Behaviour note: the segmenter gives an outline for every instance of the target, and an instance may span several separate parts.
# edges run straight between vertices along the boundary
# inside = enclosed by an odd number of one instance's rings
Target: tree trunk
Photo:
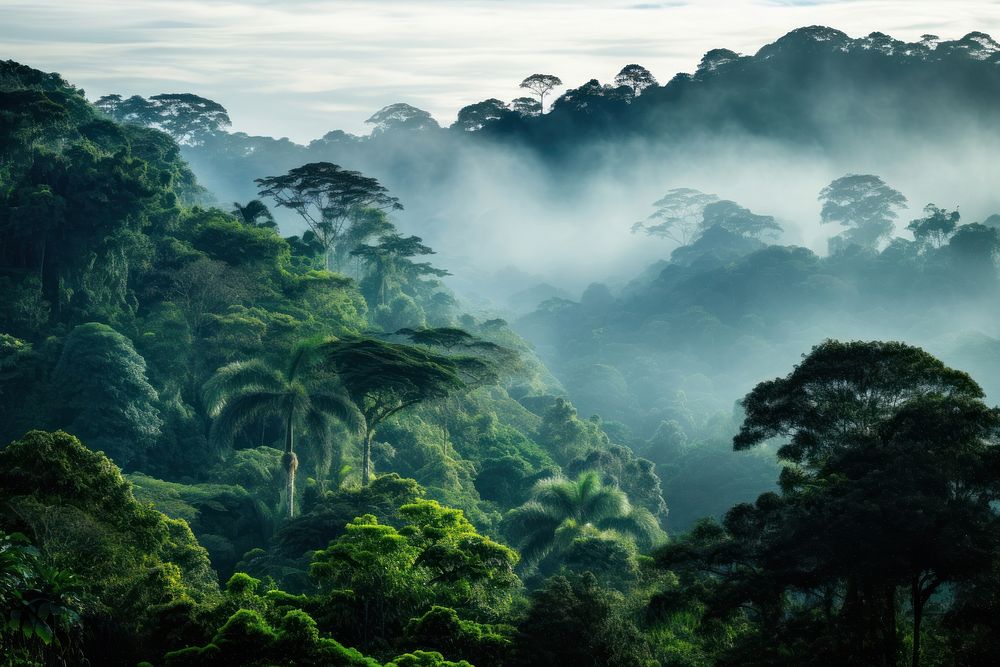
[[[294,515],[295,475],[298,463],[297,458],[294,452],[294,433],[293,416],[290,412],[287,418],[286,426],[285,449],[283,457],[283,461],[286,472],[286,488],[287,510],[287,518],[291,519]]]
[[[372,469],[371,460],[372,441],[374,436],[374,431],[370,429],[366,429],[364,440],[362,471],[362,486],[368,486],[371,476]]]
[[[888,667],[892,667],[898,664],[899,652],[899,645],[897,629],[896,598],[897,589],[895,585],[882,587],[880,603],[882,607],[880,618],[882,627],[883,663]]]
[[[915,575],[912,580],[911,585],[911,602],[913,617],[913,627],[912,658],[911,663],[912,667],[919,667],[920,657],[920,645],[923,597],[921,592],[920,579],[919,575]]]

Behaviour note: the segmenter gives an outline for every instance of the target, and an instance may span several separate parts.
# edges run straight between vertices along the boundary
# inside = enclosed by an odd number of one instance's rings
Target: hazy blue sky
[[[521,94],[516,83],[532,72],[555,73],[572,87],[592,77],[608,82],[624,63],[639,62],[665,82],[677,71],[693,71],[703,52],[721,46],[748,54],[794,27],[823,23],[857,36],[878,30],[909,41],[929,32],[953,39],[977,29],[1000,36],[1000,2],[989,0],[700,0],[658,2],[597,0],[592,2],[501,0],[415,2],[404,0],[47,0],[0,1],[0,58],[14,59],[44,70],[58,71],[95,97],[110,92],[147,95],[163,92],[192,92],[213,98],[229,108],[236,129],[306,141],[336,128],[365,133],[364,119],[386,104],[401,100],[431,111],[442,124],[450,123],[459,107],[491,96],[508,100]]]

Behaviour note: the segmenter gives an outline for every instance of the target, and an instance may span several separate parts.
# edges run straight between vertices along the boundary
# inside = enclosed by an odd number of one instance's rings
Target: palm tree
[[[511,512],[508,519],[513,535],[519,538],[523,564],[528,567],[537,564],[552,552],[562,550],[581,534],[592,531],[608,531],[633,540],[641,547],[649,547],[663,535],[654,516],[644,508],[632,507],[625,493],[613,486],[603,486],[596,472],[586,472],[574,482],[560,475],[539,481],[534,487],[531,500]]]
[[[322,362],[326,342],[313,340],[299,343],[292,349],[284,369],[280,369],[262,359],[233,362],[219,369],[205,387],[205,401],[209,416],[213,417],[212,438],[217,442],[229,443],[240,430],[256,420],[275,416],[283,418],[285,425],[285,439],[283,463],[287,476],[286,481],[287,517],[294,516],[295,471],[299,465],[294,449],[296,428],[306,428],[313,439],[327,446],[334,419],[338,419],[355,428],[363,419],[351,399],[336,380],[336,376]]]
[[[233,202],[233,208],[231,212],[240,222],[247,226],[273,229],[277,230],[278,226],[272,214],[265,204],[260,199],[254,199],[249,201],[246,205],[242,205],[238,202]]]

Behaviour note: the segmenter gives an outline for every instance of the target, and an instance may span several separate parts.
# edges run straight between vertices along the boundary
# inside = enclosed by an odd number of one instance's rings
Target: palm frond
[[[210,437],[213,442],[228,445],[241,429],[257,419],[269,416],[283,415],[285,404],[285,394],[262,391],[251,391],[236,395],[222,405],[212,424]]]
[[[242,394],[262,392],[269,393],[277,393],[282,391],[286,383],[279,373],[260,360],[233,362],[219,369],[205,385],[203,391],[204,403],[209,415],[214,417],[221,413],[232,400]]]
[[[533,501],[525,504],[511,512],[506,519],[509,532],[515,539],[524,542],[531,542],[538,534],[545,534],[551,538],[558,527],[563,521],[564,517],[553,513],[550,509],[539,503]]]
[[[648,509],[639,507],[632,509],[627,515],[607,517],[599,523],[598,527],[604,530],[612,530],[621,534],[629,536],[635,539],[637,546],[644,549],[653,546],[665,537],[656,519]]]
[[[364,425],[364,417],[358,408],[345,391],[336,386],[327,386],[323,390],[311,393],[311,401],[315,409],[319,410],[337,419],[343,423],[350,429],[357,432],[361,431]]]
[[[561,476],[554,476],[540,481],[535,484],[532,494],[533,500],[549,508],[551,512],[564,518],[574,517],[578,516],[579,505],[576,487],[574,483]]]
[[[530,568],[545,558],[554,548],[556,541],[556,529],[558,525],[550,530],[540,530],[527,536],[519,545],[519,550],[521,557],[521,562],[523,567]]]
[[[632,510],[625,493],[614,487],[598,487],[591,489],[588,494],[580,499],[580,513],[587,521],[595,524],[607,517],[622,516],[626,515]]]

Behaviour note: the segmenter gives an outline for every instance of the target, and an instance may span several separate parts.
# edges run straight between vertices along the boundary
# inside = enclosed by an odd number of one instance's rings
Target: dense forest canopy
[[[1000,97],[1000,46],[984,33],[907,44],[878,33],[857,40],[829,27],[797,29],[749,56],[713,49],[692,73],[662,78],[632,62],[612,80],[571,87],[551,72],[526,75],[521,98],[470,103],[447,129],[422,110],[400,101],[371,115],[367,137],[333,131],[307,145],[238,133],[223,103],[188,93],[87,95],[61,77],[12,61],[0,62],[0,639],[0,664],[315,665],[442,667],[545,665],[987,665],[1000,659],[1000,387],[1000,210],[991,163]]]

